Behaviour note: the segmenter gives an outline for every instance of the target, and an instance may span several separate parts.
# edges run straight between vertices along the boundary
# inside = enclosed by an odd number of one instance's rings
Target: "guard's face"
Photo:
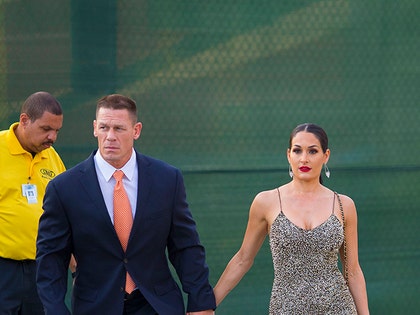
[[[38,153],[45,149],[50,148],[57,139],[58,133],[62,126],[63,122],[63,115],[56,115],[49,112],[45,112],[42,116],[34,121],[31,121],[30,117],[25,113],[21,113],[19,124],[23,127],[24,137],[21,144],[24,149],[29,152],[34,153]]]

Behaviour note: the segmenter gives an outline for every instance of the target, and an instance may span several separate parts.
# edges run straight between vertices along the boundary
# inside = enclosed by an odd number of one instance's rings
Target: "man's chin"
[[[102,155],[103,159],[110,164],[119,160],[119,157],[116,152],[108,151],[104,153],[102,153]]]

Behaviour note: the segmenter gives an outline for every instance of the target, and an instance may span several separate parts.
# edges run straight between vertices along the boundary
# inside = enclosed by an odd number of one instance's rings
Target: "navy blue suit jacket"
[[[88,314],[115,315],[122,314],[126,269],[129,272],[137,286],[148,301],[160,315],[185,315],[185,308],[181,291],[171,274],[167,257],[178,274],[182,288],[188,297],[187,311],[194,311],[216,308],[213,290],[208,281],[209,272],[205,260],[205,251],[200,243],[195,223],[188,207],[183,179],[179,170],[161,161],[136,153],[139,173],[137,207],[132,229],[126,252],[123,251],[103,199],[98,181],[93,158],[94,152],[89,158],[58,176],[48,184],[44,200],[44,212],[40,220],[37,244],[37,282],[39,294],[48,315],[70,314],[64,300],[67,288],[68,265],[72,252],[77,260],[77,268],[72,295],[72,314],[77,315]]]

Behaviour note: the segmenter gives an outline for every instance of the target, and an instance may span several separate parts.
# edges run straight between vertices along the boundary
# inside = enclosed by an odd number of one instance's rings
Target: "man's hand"
[[[214,310],[207,310],[205,311],[191,312],[187,312],[186,315],[213,315],[215,314]]]

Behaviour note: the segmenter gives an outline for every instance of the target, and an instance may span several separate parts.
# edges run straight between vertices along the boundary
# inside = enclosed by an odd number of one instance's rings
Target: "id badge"
[[[32,184],[22,184],[22,195],[27,198],[28,203],[31,204],[37,203],[37,189],[36,185]]]

